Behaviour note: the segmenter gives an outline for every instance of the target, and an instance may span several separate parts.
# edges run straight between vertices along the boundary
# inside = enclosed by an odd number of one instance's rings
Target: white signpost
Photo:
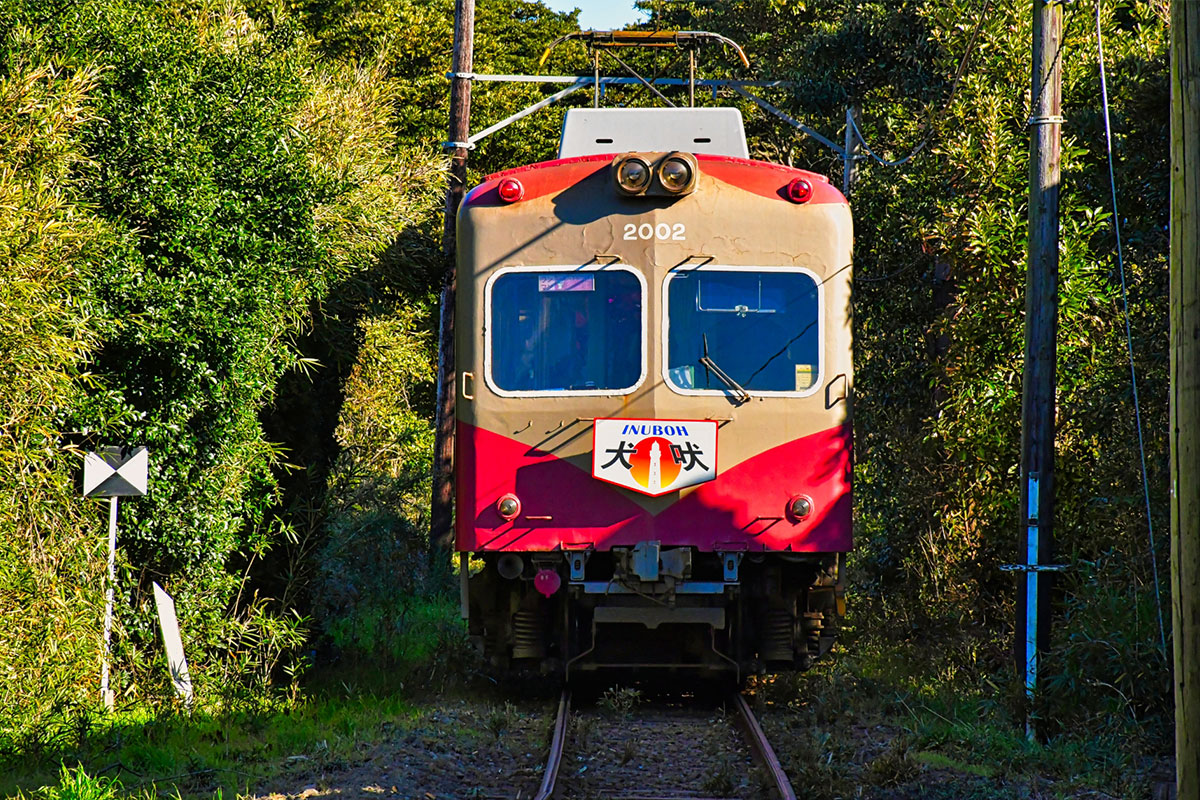
[[[174,600],[154,581],[153,589],[167,656],[168,667],[172,682],[177,693],[190,708],[193,698],[193,692],[190,674],[184,653]]]
[[[110,687],[110,658],[115,578],[115,556],[118,509],[118,497],[123,496],[144,496],[147,492],[148,452],[145,447],[124,448],[120,447],[105,447],[94,453],[86,453],[84,462],[83,493],[85,497],[110,497],[108,540],[108,576],[107,580],[101,682],[101,696],[106,708],[111,711],[114,705],[114,697]]]

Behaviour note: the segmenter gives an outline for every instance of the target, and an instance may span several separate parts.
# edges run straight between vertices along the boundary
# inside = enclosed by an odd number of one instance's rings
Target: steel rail
[[[755,758],[769,774],[774,784],[776,792],[781,800],[796,800],[796,795],[774,751],[744,697],[739,693],[734,693],[733,702],[739,712],[739,718],[752,750]]]
[[[796,800],[796,795],[774,751],[760,725],[741,693],[734,693],[731,701],[738,711],[738,724],[745,734],[755,760],[769,774],[779,800]],[[551,742],[541,785],[533,800],[551,800],[555,795],[556,783],[563,756],[570,713],[570,692],[565,688],[561,696]],[[658,800],[658,794],[639,794],[622,794],[619,800]]]
[[[555,786],[565,744],[570,710],[570,689],[564,689],[561,695],[551,743],[541,786],[532,800],[550,800],[554,793]]]

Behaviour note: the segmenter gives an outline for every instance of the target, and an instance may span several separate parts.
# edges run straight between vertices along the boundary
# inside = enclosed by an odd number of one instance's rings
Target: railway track
[[[664,766],[677,773],[686,772],[686,764],[676,763],[680,754],[677,740],[674,752],[646,752],[641,749],[647,734],[667,742],[672,738],[684,737],[685,747],[703,750],[701,742],[712,723],[711,714],[685,708],[651,714],[652,719],[624,723],[626,751],[619,758],[625,766],[629,784],[614,785],[612,775],[604,785],[592,787],[571,786],[572,780],[559,780],[564,771],[564,754],[571,739],[571,696],[565,689],[560,699],[542,783],[533,800],[573,800],[598,796],[611,800],[720,800],[724,798],[762,797],[764,786],[778,800],[795,800],[796,795],[758,721],[741,694],[733,693],[726,702],[726,709],[732,709],[735,723],[742,733],[745,751],[731,738],[721,752],[725,769],[724,774],[709,775],[706,788],[691,792],[645,785],[641,778],[648,764],[661,777]],[[750,757],[760,770],[757,782],[750,780]],[[696,782],[697,776],[689,777],[679,774],[681,783]],[[713,753],[699,752],[702,761],[713,761]],[[575,742],[577,749],[584,738],[577,729]],[[574,777],[584,774],[589,765],[585,762]],[[711,788],[730,790],[713,792]]]

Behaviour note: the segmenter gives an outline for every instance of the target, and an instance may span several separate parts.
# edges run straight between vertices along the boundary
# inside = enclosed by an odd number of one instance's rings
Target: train
[[[710,108],[585,108],[566,111],[557,158],[491,174],[465,195],[457,217],[455,549],[460,553],[462,602],[470,636],[496,669],[523,669],[575,679],[617,669],[652,675],[696,674],[724,678],[806,668],[831,649],[845,613],[844,562],[852,546],[852,216],[845,196],[819,173],[750,159],[739,109]]]

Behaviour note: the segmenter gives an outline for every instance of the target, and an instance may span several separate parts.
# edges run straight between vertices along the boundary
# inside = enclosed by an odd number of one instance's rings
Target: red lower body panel
[[[661,509],[654,513],[638,504],[636,493],[592,478],[589,465],[580,466],[501,435],[459,421],[457,428],[457,549],[464,551],[541,551],[590,546],[600,551],[656,539],[664,546],[691,545],[702,551],[727,550],[814,552],[845,552],[851,548],[851,428],[847,424],[794,440],[758,454],[727,470],[718,469],[718,476],[681,497],[670,494],[653,502]],[[497,500],[507,492],[518,496],[523,509],[514,521],[503,520],[496,509]],[[813,513],[800,521],[786,514],[791,499],[802,494],[812,499]]]

